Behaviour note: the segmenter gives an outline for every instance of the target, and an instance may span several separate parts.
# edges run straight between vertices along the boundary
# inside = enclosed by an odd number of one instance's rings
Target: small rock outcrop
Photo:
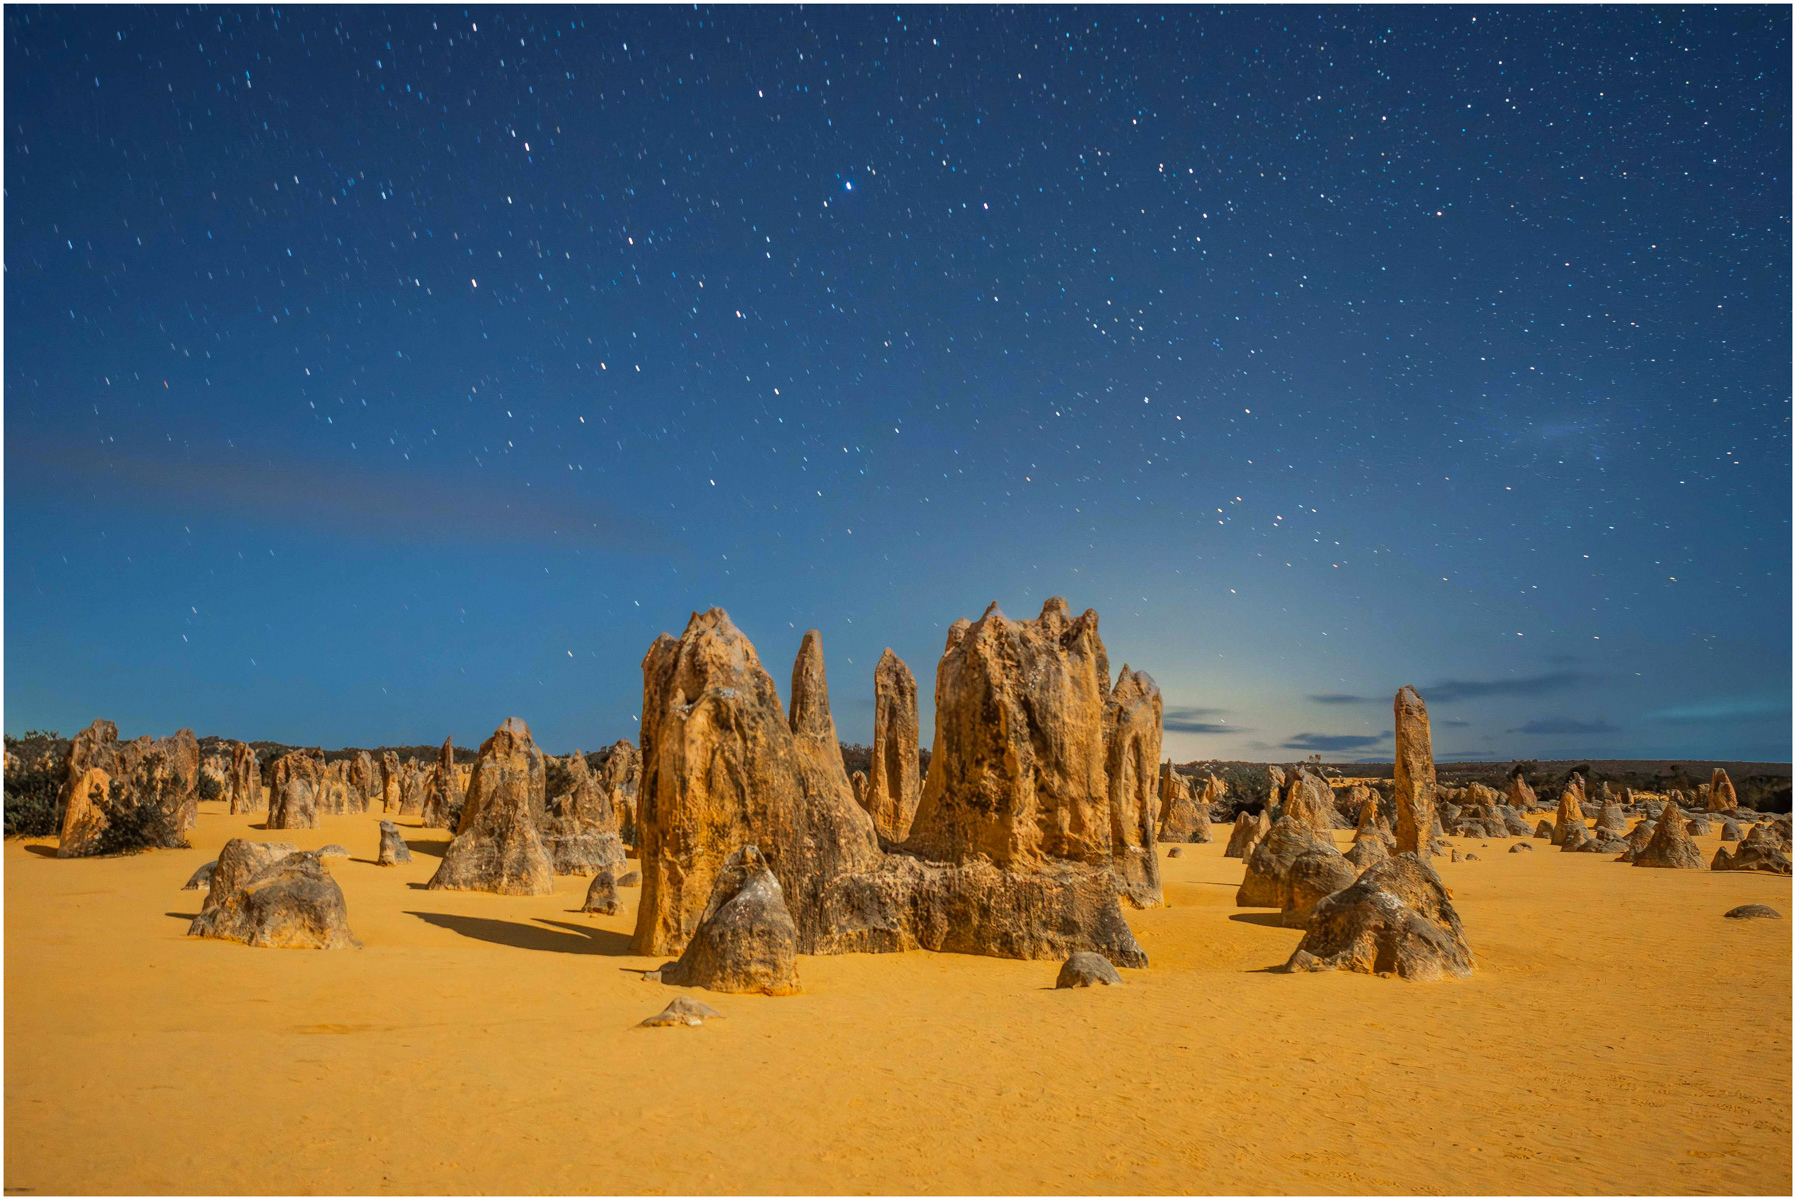
[[[1430,725],[1424,701],[1413,687],[1405,686],[1396,693],[1393,706],[1395,743],[1394,788],[1397,815],[1395,831],[1398,854],[1414,853],[1424,860],[1432,853],[1431,832],[1436,829],[1435,800],[1436,778],[1432,757]]]
[[[679,959],[662,967],[656,974],[661,982],[678,986],[697,986],[716,991],[786,995],[801,991],[797,973],[797,931],[778,882],[752,844],[733,853],[717,875],[710,900],[693,935]]]
[[[1056,989],[1083,988],[1097,985],[1110,986],[1121,986],[1124,982],[1115,967],[1102,955],[1087,951],[1080,951],[1068,958],[1059,970],[1055,985]]]
[[[1510,846],[1509,853],[1530,852],[1534,849],[1530,842],[1519,842]]]
[[[724,1015],[709,1006],[684,996],[675,998],[663,1011],[644,1020],[641,1025],[647,1027],[699,1027],[708,1019],[721,1019]]]
[[[555,874],[587,876],[601,869],[621,868],[627,857],[620,831],[621,821],[612,804],[610,794],[591,773],[584,757],[577,749],[565,762],[570,789],[547,801],[541,835]]]
[[[348,928],[343,894],[316,854],[296,852],[291,845],[254,843],[232,838],[222,849],[202,911],[190,925],[189,936],[220,938],[259,947],[317,949],[353,948],[360,945]]]
[[[863,806],[872,818],[879,835],[889,843],[902,842],[909,834],[922,789],[919,763],[920,725],[917,684],[907,665],[888,646],[880,658],[874,673],[875,714],[871,761]]]
[[[538,830],[544,819],[545,768],[543,758],[523,720],[509,717],[481,747],[462,807],[462,818],[456,834],[427,886],[431,890],[475,890],[511,895],[546,895],[554,893],[554,872]]]
[[[1717,767],[1712,770],[1711,784],[1708,791],[1707,812],[1730,812],[1738,808],[1738,801],[1736,791],[1725,769]]]
[[[1268,814],[1263,810],[1257,814],[1242,813],[1238,814],[1224,853],[1224,857],[1244,859],[1250,855],[1254,847],[1272,827]]]
[[[225,796],[229,812],[234,814],[260,812],[265,804],[262,785],[260,765],[255,750],[246,743],[240,741],[231,743],[231,759],[226,773]]]
[[[1392,974],[1411,981],[1469,977],[1476,966],[1448,892],[1433,869],[1414,854],[1402,853],[1369,868],[1353,884],[1317,903],[1302,941],[1282,969],[1287,972],[1341,970],[1373,974]]]
[[[1526,812],[1535,810],[1538,805],[1537,795],[1519,771],[1511,777],[1508,790],[1508,801],[1510,806],[1520,811]]]
[[[580,911],[605,915],[616,915],[620,909],[616,882],[610,869],[600,869],[593,874],[584,902]]]
[[[462,792],[460,775],[456,768],[452,739],[447,736],[439,750],[437,763],[425,778],[418,813],[424,826],[430,828],[453,829],[458,833],[468,826],[467,804]]]
[[[217,867],[217,860],[204,864],[198,868],[183,886],[182,890],[209,890],[212,877]]]
[[[1387,842],[1377,837],[1369,837],[1364,839],[1356,840],[1344,857],[1358,872],[1362,872],[1372,865],[1389,857],[1390,853]]]
[[[390,866],[413,861],[413,857],[397,826],[391,821],[383,820],[379,823],[380,837],[377,863],[381,866]]]
[[[1782,919],[1782,914],[1774,908],[1761,904],[1747,904],[1732,909],[1724,914],[1725,918],[1738,920],[1759,919]]]
[[[1120,896],[1137,908],[1154,908],[1164,901],[1154,846],[1160,825],[1159,760],[1162,737],[1162,697],[1156,683],[1145,671],[1133,671],[1125,664],[1121,669],[1103,711],[1112,864]]]
[[[73,739],[63,765],[62,818],[57,855],[65,858],[152,848],[174,848],[186,845],[185,832],[197,823],[201,760],[196,739],[189,729],[159,740],[146,736],[120,743],[114,723],[97,719]]]
[[[1731,818],[1724,821],[1720,835],[1720,840],[1724,842],[1736,842],[1741,840],[1742,832],[1738,823]]]
[[[1281,816],[1303,826],[1324,837],[1335,827],[1335,808],[1332,789],[1323,779],[1309,771],[1300,768],[1291,782],[1287,792]]]
[[[1685,819],[1678,805],[1667,803],[1663,809],[1650,840],[1632,856],[1633,866],[1701,870],[1704,865],[1699,851],[1687,832]]]
[[[1331,846],[1327,850],[1311,849],[1299,854],[1281,880],[1280,893],[1281,920],[1286,927],[1306,927],[1319,901],[1351,885],[1360,873],[1359,869]]]
[[[272,830],[305,829],[317,828],[324,780],[324,764],[321,750],[297,750],[276,758],[270,766],[269,806],[266,827]]]

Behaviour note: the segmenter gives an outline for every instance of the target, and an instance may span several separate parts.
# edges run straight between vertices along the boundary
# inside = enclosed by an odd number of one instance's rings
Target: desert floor
[[[1790,880],[1753,874],[1638,869],[1597,856],[1453,839],[1481,861],[1440,864],[1481,967],[1473,981],[1425,984],[1345,974],[1273,975],[1301,937],[1268,912],[1232,906],[1242,867],[1215,843],[1164,860],[1168,907],[1127,914],[1153,964],[1121,988],[1054,991],[1057,964],[929,954],[802,958],[803,995],[779,999],[692,992],[728,1016],[699,1028],[638,1028],[678,992],[639,977],[658,962],[628,955],[637,890],[616,918],[579,915],[586,879],[562,878],[552,898],[422,891],[447,839],[401,819],[417,861],[394,869],[375,866],[378,814],[324,818],[320,830],[271,832],[205,804],[192,849],[107,860],[58,860],[44,840],[5,843],[5,1181],[6,1193],[836,1193],[1791,1192],[1791,922],[1723,920],[1729,907],[1765,901],[1790,916]],[[184,936],[202,897],[180,885],[232,835],[351,850],[328,865],[343,888],[360,951],[274,951]]]

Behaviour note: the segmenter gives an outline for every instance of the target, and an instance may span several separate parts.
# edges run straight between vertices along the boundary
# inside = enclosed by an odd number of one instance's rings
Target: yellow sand
[[[748,1192],[1152,1192],[1790,1193],[1791,1185],[1791,923],[1723,921],[1729,907],[1763,901],[1790,915],[1790,881],[1761,875],[1637,869],[1595,856],[1456,839],[1483,860],[1442,866],[1481,966],[1473,981],[1424,985],[1358,975],[1271,975],[1301,937],[1264,911],[1233,908],[1241,867],[1213,843],[1164,861],[1169,908],[1128,914],[1154,965],[1119,988],[1053,991],[1057,964],[921,953],[801,959],[805,995],[779,999],[694,992],[728,1016],[700,1028],[638,1029],[677,992],[638,978],[654,962],[626,954],[637,892],[617,918],[578,915],[587,880],[566,877],[543,899],[421,891],[447,835],[408,828],[417,862],[388,870],[374,865],[378,814],[326,819],[319,831],[264,832],[205,804],[193,848],[111,860],[54,860],[41,842],[5,844],[5,1183],[8,1193]],[[355,859],[331,861],[363,950],[334,952],[264,950],[183,936],[201,896],[179,886],[232,835],[349,847]]]

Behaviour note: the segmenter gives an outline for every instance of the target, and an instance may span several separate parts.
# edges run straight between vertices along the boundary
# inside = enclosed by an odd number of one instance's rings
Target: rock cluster
[[[1685,818],[1677,805],[1668,802],[1663,808],[1651,837],[1643,847],[1632,853],[1633,866],[1684,869],[1703,869],[1702,857],[1687,831]]]
[[[1438,876],[1426,862],[1411,853],[1401,853],[1369,868],[1353,884],[1317,902],[1304,937],[1282,970],[1289,972],[1337,970],[1393,975],[1414,981],[1470,976],[1475,964],[1459,919]]]
[[[114,723],[98,719],[72,739],[63,767],[62,818],[57,856],[77,857],[124,849],[184,846],[185,832],[197,823],[201,758],[195,736],[186,728],[160,740],[146,736],[120,743]]]
[[[359,945],[347,926],[346,908],[341,890],[325,869],[319,855],[297,851],[288,843],[255,843],[233,838],[222,849],[201,911],[190,926],[189,936],[220,938],[259,947],[321,949],[351,948]]]
[[[1710,865],[1712,870],[1755,871],[1788,876],[1792,874],[1792,860],[1789,843],[1781,840],[1767,823],[1760,823],[1753,826],[1731,855],[1725,846],[1718,847]]]
[[[1193,842],[1206,843],[1211,840],[1210,821],[1211,801],[1221,795],[1226,785],[1212,775],[1202,790],[1175,769],[1168,759],[1162,766],[1160,776],[1160,799],[1162,815],[1159,833],[1159,841],[1185,843]]]

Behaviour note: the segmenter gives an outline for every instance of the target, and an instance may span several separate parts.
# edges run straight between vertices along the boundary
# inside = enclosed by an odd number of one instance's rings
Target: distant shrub
[[[21,768],[6,772],[4,783],[4,836],[55,836],[60,830],[59,800],[61,788],[61,772],[40,766],[29,769]]]
[[[213,801],[223,798],[223,787],[220,781],[202,771],[196,784],[196,797],[202,801]]]
[[[558,760],[546,759],[545,767],[546,798],[551,799],[570,793],[574,786],[573,774],[569,768]]]

